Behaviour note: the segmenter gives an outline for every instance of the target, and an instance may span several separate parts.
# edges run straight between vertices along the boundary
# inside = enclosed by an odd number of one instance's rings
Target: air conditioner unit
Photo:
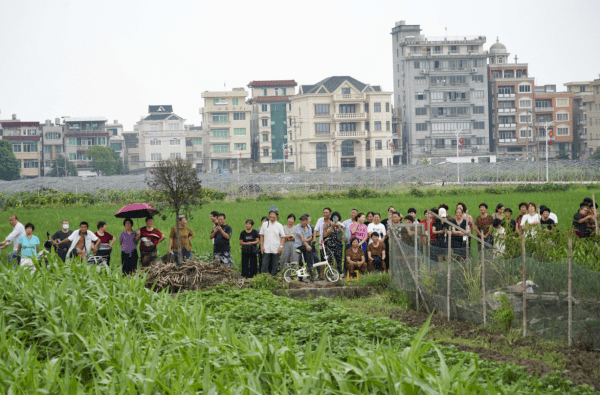
[[[472,68],[471,71],[473,72],[477,72],[477,68]]]
[[[420,74],[426,74],[426,70],[420,70]]]

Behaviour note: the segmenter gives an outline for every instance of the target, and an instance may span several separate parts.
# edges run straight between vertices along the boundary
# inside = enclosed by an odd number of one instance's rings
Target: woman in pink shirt
[[[364,253],[367,249],[368,231],[367,225],[364,224],[365,220],[365,216],[363,213],[359,213],[356,218],[356,222],[351,228],[351,233],[352,237],[356,237],[359,239],[361,248],[362,248]]]

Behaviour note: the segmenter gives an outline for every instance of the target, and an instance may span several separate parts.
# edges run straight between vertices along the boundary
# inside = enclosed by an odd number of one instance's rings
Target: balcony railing
[[[430,86],[438,87],[447,86],[469,86],[469,82],[468,81],[463,83],[462,82],[458,83],[443,82],[441,83],[430,83]]]
[[[514,98],[516,98],[516,93],[499,93],[498,96],[499,99]]]
[[[511,138],[507,139],[500,139],[497,141],[501,144],[510,143],[516,143],[518,142],[517,138]]]
[[[209,124],[212,125],[229,125],[230,123],[229,119],[228,121],[210,121]]]
[[[498,113],[516,113],[516,107],[510,107],[508,108],[498,108]]]
[[[334,95],[334,99],[337,100],[361,100],[365,98],[365,94],[361,94],[363,93],[359,94],[338,94]]]
[[[552,123],[551,125],[552,120],[548,120],[550,121],[537,121],[533,124],[537,127],[545,127],[547,122],[549,123],[548,127],[552,127]]]
[[[210,139],[213,140],[211,139],[218,140],[226,140],[231,138],[231,136],[211,136]]]
[[[536,107],[535,110],[537,112],[550,112],[554,111],[554,107]]]
[[[515,123],[501,123],[497,126],[499,126],[499,128],[516,128],[517,124]]]
[[[468,114],[432,114],[432,117],[435,118],[470,118],[470,115]]]
[[[577,108],[581,111],[585,111],[587,108],[587,106],[583,105],[581,106],[580,106]]]
[[[211,152],[211,156],[224,156],[229,155],[233,152],[228,151],[222,152],[223,151],[219,152]]]
[[[578,121],[578,124],[581,125],[586,125],[587,123],[587,119],[582,119]]]
[[[366,113],[335,113],[334,115],[334,119],[337,120],[351,120],[364,119],[368,118]]]
[[[365,131],[337,131],[339,132],[335,132],[335,137],[365,137],[367,136],[367,132]]]

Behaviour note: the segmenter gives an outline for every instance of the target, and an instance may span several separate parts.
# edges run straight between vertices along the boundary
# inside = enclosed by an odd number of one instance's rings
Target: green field
[[[421,219],[423,210],[445,203],[451,208],[451,215],[458,201],[464,202],[473,216],[479,215],[478,205],[484,201],[489,207],[488,213],[492,214],[496,205],[500,202],[514,210],[513,219],[518,215],[518,204],[523,201],[547,205],[558,216],[559,227],[566,228],[571,226],[572,219],[584,197],[591,196],[593,191],[586,189],[571,189],[567,191],[499,194],[479,193],[469,189],[469,193],[454,195],[442,195],[418,197],[402,194],[393,197],[363,198],[308,199],[267,201],[218,202],[206,204],[201,209],[193,211],[189,226],[197,233],[192,242],[195,253],[202,254],[212,251],[212,241],[208,238],[211,228],[209,213],[214,210],[226,213],[228,224],[233,228],[232,251],[234,261],[239,265],[241,253],[237,240],[247,218],[254,219],[256,229],[262,216],[268,214],[268,209],[271,204],[277,205],[280,213],[280,222],[285,224],[288,213],[293,213],[298,217],[305,213],[311,214],[313,226],[322,215],[322,208],[327,207],[340,212],[343,220],[348,219],[351,208],[356,208],[362,212],[372,211],[380,212],[385,219],[388,206],[392,205],[404,215],[409,207],[416,208]],[[114,217],[120,206],[110,205],[74,205],[65,207],[21,208],[11,208],[5,211],[0,226],[0,237],[6,237],[11,229],[8,219],[8,215],[15,213],[22,223],[31,222],[36,226],[35,234],[43,241],[47,229],[52,233],[59,230],[62,219],[68,219],[71,223],[71,229],[76,229],[80,221],[84,220],[90,223],[90,229],[95,230],[97,221],[106,221],[108,225],[108,232],[117,237],[123,229],[122,220]],[[167,233],[173,225],[173,215],[165,221],[157,217],[154,226]],[[166,241],[159,245],[159,254],[166,254],[168,245]],[[120,258],[118,248],[113,251],[112,262],[118,262]],[[135,230],[144,224],[142,219],[134,225]],[[5,257],[9,249],[5,249],[1,255]],[[600,198],[600,191],[596,189],[596,196]]]

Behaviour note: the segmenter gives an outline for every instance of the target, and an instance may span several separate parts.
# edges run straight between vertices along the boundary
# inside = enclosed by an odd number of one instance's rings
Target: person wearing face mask
[[[59,243],[63,240],[67,239],[74,232],[69,229],[69,220],[62,220],[62,228],[53,234],[49,239],[54,243]],[[55,245],[55,251],[58,255],[60,259],[64,262],[66,261],[67,253],[71,246],[71,242],[66,242],[65,244]]]

